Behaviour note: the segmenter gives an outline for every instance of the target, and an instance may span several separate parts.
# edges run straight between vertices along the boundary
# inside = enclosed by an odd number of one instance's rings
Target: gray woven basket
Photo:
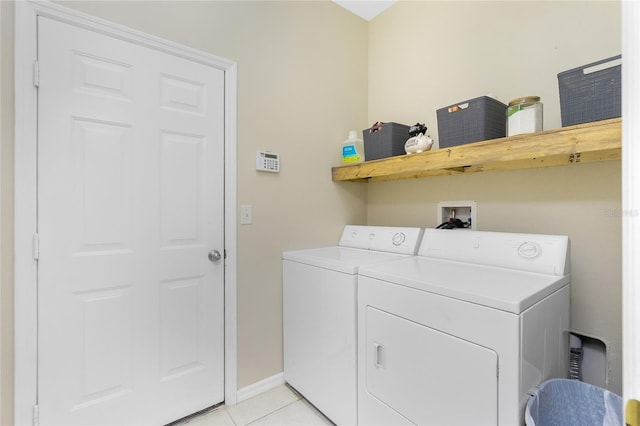
[[[594,62],[583,66],[559,73],[558,77],[562,126],[567,126],[613,118],[621,116],[621,64],[618,63],[621,58],[621,54],[613,57]],[[590,72],[590,68],[596,67],[608,63],[613,65],[609,67]]]
[[[490,97],[483,96],[444,107],[436,111],[438,124],[439,148],[448,147],[480,141],[504,137],[506,136],[506,105]]]
[[[403,155],[405,154],[404,145],[409,137],[409,126],[393,122],[388,122],[371,127],[363,130],[363,136],[365,155],[365,161]]]

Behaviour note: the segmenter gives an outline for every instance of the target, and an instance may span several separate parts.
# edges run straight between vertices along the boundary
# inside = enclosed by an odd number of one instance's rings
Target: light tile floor
[[[176,425],[201,426],[235,426],[258,425],[289,426],[325,426],[333,424],[314,407],[284,384],[232,406],[220,406],[193,417],[184,420]]]

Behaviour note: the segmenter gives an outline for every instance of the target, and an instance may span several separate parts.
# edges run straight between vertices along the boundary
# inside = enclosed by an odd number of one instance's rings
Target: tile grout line
[[[296,399],[297,400],[292,401],[287,404],[264,415],[258,418],[253,420],[245,425],[243,426],[249,426],[260,420],[265,418],[279,411],[280,411],[289,406],[300,401],[300,398]],[[236,424],[236,426],[240,426],[238,425]]]
[[[297,391],[287,384],[285,383],[285,387],[289,390],[295,399],[289,402],[284,405],[272,410],[261,416],[253,419],[246,423],[241,422],[240,419],[236,419],[227,405],[223,403],[210,407],[165,426],[186,426],[193,421],[202,416],[219,410],[225,414],[234,426],[247,426],[278,412],[291,405],[304,399]],[[314,406],[310,408],[317,410]],[[247,402],[252,398],[248,398]]]
[[[247,426],[253,424],[253,423],[287,407],[295,402],[299,401],[304,398],[294,389],[286,383],[284,383],[285,388],[289,390],[296,399],[286,404],[259,417],[254,419],[247,423],[240,424],[233,416],[230,410],[226,410],[226,404],[224,407],[226,412],[231,419],[235,426]],[[253,397],[241,402],[249,401],[254,398],[261,394],[258,394]],[[268,392],[273,389],[271,389],[261,393],[263,394]]]
[[[281,410],[286,407],[303,399],[299,392],[293,388],[286,382],[284,384],[285,388],[289,390],[293,395],[296,399],[274,410],[273,410],[266,414],[250,421],[250,422],[243,425],[239,425],[233,417],[230,412],[227,411],[227,413],[233,422],[234,426],[248,426],[256,422]]]
[[[225,412],[227,415],[231,420],[234,426],[238,426],[238,424],[235,419],[234,419],[232,415],[227,409],[226,405],[222,408],[224,408]]]

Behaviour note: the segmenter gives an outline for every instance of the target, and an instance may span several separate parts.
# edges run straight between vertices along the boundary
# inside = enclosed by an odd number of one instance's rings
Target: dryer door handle
[[[384,346],[378,343],[374,343],[373,347],[374,351],[374,366],[379,369],[384,369],[386,364],[385,359],[385,350]]]

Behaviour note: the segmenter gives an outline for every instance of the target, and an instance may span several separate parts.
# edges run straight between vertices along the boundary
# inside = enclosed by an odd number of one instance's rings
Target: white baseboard
[[[242,388],[237,391],[237,403],[250,398],[259,394],[267,391],[275,387],[285,383],[284,379],[283,372],[277,374],[250,385]]]

